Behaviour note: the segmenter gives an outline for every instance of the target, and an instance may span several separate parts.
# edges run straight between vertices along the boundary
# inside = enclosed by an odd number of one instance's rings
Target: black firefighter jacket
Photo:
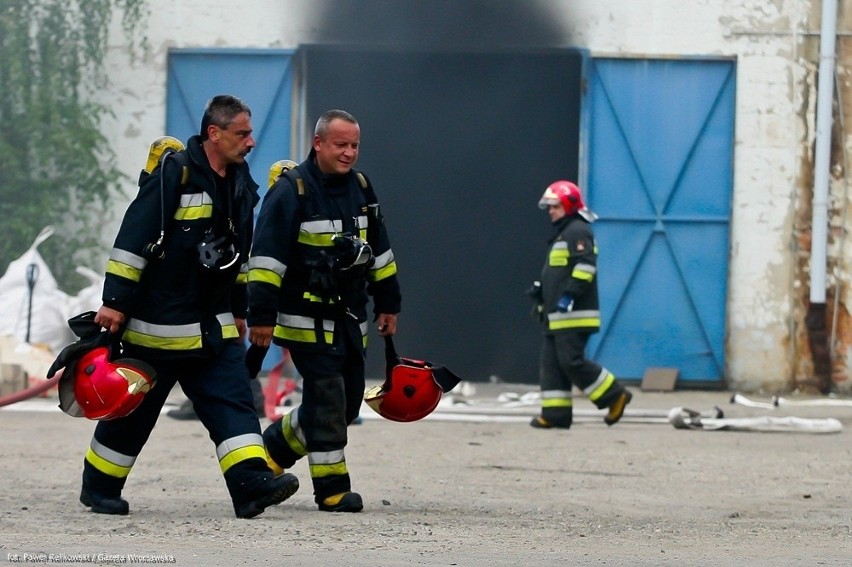
[[[541,275],[543,304],[543,312],[545,316],[545,333],[581,330],[588,332],[596,332],[600,326],[600,317],[596,273],[597,246],[589,223],[579,213],[564,218],[554,223],[557,233],[550,241],[551,246]],[[565,313],[558,312],[556,308],[557,303],[564,294],[568,294],[574,301],[572,310]]]
[[[366,306],[369,295],[373,297],[373,313],[399,313],[401,301],[396,264],[386,228],[383,224],[372,188],[364,175],[354,170],[344,175],[324,176],[315,164],[313,149],[308,158],[294,170],[281,176],[265,196],[258,218],[249,269],[249,306],[248,325],[253,326],[274,326],[273,341],[287,348],[323,351],[334,345],[345,317],[359,324],[364,348],[368,329]],[[334,236],[340,234],[356,235],[369,242],[375,261],[369,268],[354,274],[336,274],[331,266],[335,253]]]
[[[223,341],[239,339],[234,317],[244,318],[247,306],[246,287],[247,264],[252,238],[253,209],[259,200],[256,184],[246,163],[228,166],[229,192],[232,198],[229,208],[227,195],[217,193],[214,172],[210,167],[199,136],[194,136],[187,141],[187,149],[166,159],[141,185],[138,193],[125,214],[108,261],[103,296],[104,305],[125,313],[128,318],[123,335],[124,346],[141,358],[146,356],[160,358],[214,354],[220,349]],[[202,267],[197,247],[212,229],[217,236],[228,232],[228,218],[232,219],[236,236],[234,246],[240,257],[229,268],[222,270]],[[165,230],[161,260],[145,253],[146,246],[157,241],[162,226]]]

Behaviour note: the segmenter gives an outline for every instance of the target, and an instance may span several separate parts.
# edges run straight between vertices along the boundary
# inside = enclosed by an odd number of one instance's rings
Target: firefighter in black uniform
[[[247,262],[252,234],[253,209],[260,198],[244,158],[255,145],[248,106],[235,96],[219,95],[209,101],[202,118],[200,134],[189,139],[184,150],[165,154],[150,175],[141,175],[139,192],[125,214],[107,265],[102,305],[94,320],[112,333],[121,333],[125,354],[150,363],[158,373],[157,381],[138,408],[125,418],[99,422],[84,460],[80,501],[97,513],[128,514],[130,505],[120,496],[129,472],[152,431],[169,392],[178,380],[216,447],[217,456],[237,517],[250,518],[293,495],[299,484],[293,474],[275,477],[269,468],[244,361]]]
[[[591,334],[599,331],[600,321],[596,272],[597,249],[591,226],[596,217],[584,205],[579,188],[573,183],[561,180],[549,185],[539,202],[539,207],[548,211],[556,233],[549,242],[550,248],[542,273],[540,282],[535,282],[531,292],[537,300],[537,308],[544,326],[540,365],[541,414],[531,420],[531,426],[538,428],[570,428],[573,415],[572,385],[576,386],[599,408],[609,408],[604,421],[611,426],[620,419],[632,396],[615,378],[611,372],[585,357],[585,348]]]
[[[353,491],[344,454],[348,427],[358,416],[365,389],[365,358],[368,327],[367,302],[370,294],[379,336],[394,335],[401,301],[395,260],[373,189],[365,175],[353,169],[359,154],[360,128],[353,115],[338,109],[325,112],[317,121],[309,157],[292,171],[285,172],[265,197],[258,219],[249,268],[249,334],[251,342],[263,348],[273,342],[288,349],[302,380],[302,403],[263,432],[271,468],[280,472],[307,454],[316,503],[321,511],[358,512],[363,506],[361,495]]]

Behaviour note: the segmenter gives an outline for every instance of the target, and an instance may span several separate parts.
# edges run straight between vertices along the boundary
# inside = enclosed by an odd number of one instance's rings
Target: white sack
[[[0,335],[13,336],[18,342],[26,343],[28,317],[30,320],[30,344],[45,344],[55,353],[76,339],[67,324],[68,295],[58,288],[57,283],[48,267],[36,248],[54,233],[54,229],[48,226],[41,231],[29,249],[17,259],[11,262],[6,272],[0,279],[0,311],[3,315],[0,319]],[[29,265],[35,265],[37,276],[32,292],[32,302],[31,315],[28,315],[30,296],[27,274]]]

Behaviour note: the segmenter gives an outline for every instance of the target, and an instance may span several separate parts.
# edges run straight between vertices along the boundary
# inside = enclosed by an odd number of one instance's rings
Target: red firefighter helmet
[[[432,413],[439,403],[442,393],[450,391],[460,382],[460,378],[443,366],[438,366],[426,361],[398,357],[389,336],[384,338],[386,343],[386,378],[383,385],[370,388],[365,392],[364,400],[371,408],[384,418],[399,422],[410,422],[419,420]]]
[[[583,201],[581,192],[578,186],[570,181],[563,180],[559,180],[550,184],[545,191],[538,203],[539,208],[545,209],[549,206],[554,205],[561,204],[567,216],[578,214],[591,224],[598,218],[597,215],[587,208]]]
[[[156,384],[156,372],[151,366],[140,360],[129,358],[118,358],[120,352],[119,335],[103,331],[94,320],[95,312],[87,312],[69,319],[68,324],[81,340],[64,347],[48,371],[49,378],[62,369],[59,381],[59,406],[66,413],[75,417],[84,417],[95,420],[108,420],[126,416],[138,407],[146,393]]]
[[[77,404],[85,417],[94,420],[107,420],[127,416],[140,405],[145,394],[153,387],[155,373],[152,368],[141,360],[127,358],[110,361],[110,347],[98,347],[83,355],[76,364],[74,375],[74,396]]]
[[[561,204],[564,210],[566,215],[572,215],[585,208],[580,190],[578,186],[571,182],[563,180],[559,180],[552,183],[547,187],[538,204],[540,209],[545,209],[549,206],[554,205]]]

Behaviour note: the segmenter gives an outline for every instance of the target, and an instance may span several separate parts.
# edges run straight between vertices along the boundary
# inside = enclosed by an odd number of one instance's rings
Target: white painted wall
[[[536,3],[549,8],[552,20],[565,30],[561,45],[586,48],[594,55],[637,57],[724,56],[737,58],[737,93],[734,192],[728,313],[729,333],[727,342],[728,376],[732,389],[788,391],[802,365],[796,336],[802,314],[796,306],[808,278],[797,272],[796,207],[809,205],[798,196],[810,185],[810,173],[802,170],[812,142],[818,38],[819,22],[820,2],[803,0],[557,0]],[[108,63],[114,87],[103,96],[109,100],[117,116],[104,125],[107,136],[115,142],[119,167],[131,178],[127,185],[129,196],[151,140],[163,133],[165,118],[165,69],[167,49],[174,47],[293,48],[302,43],[336,42],[390,42],[398,35],[392,28],[371,31],[370,37],[359,37],[357,28],[342,37],[318,26],[315,16],[317,9],[337,10],[345,17],[355,8],[379,11],[389,3],[364,0],[355,3],[330,0],[249,0],[238,4],[221,0],[148,0],[151,9],[146,31],[151,52],[141,61],[130,61],[123,38],[113,34]],[[103,230],[107,251],[129,198],[116,198],[116,219]],[[459,3],[435,2],[450,11]]]

